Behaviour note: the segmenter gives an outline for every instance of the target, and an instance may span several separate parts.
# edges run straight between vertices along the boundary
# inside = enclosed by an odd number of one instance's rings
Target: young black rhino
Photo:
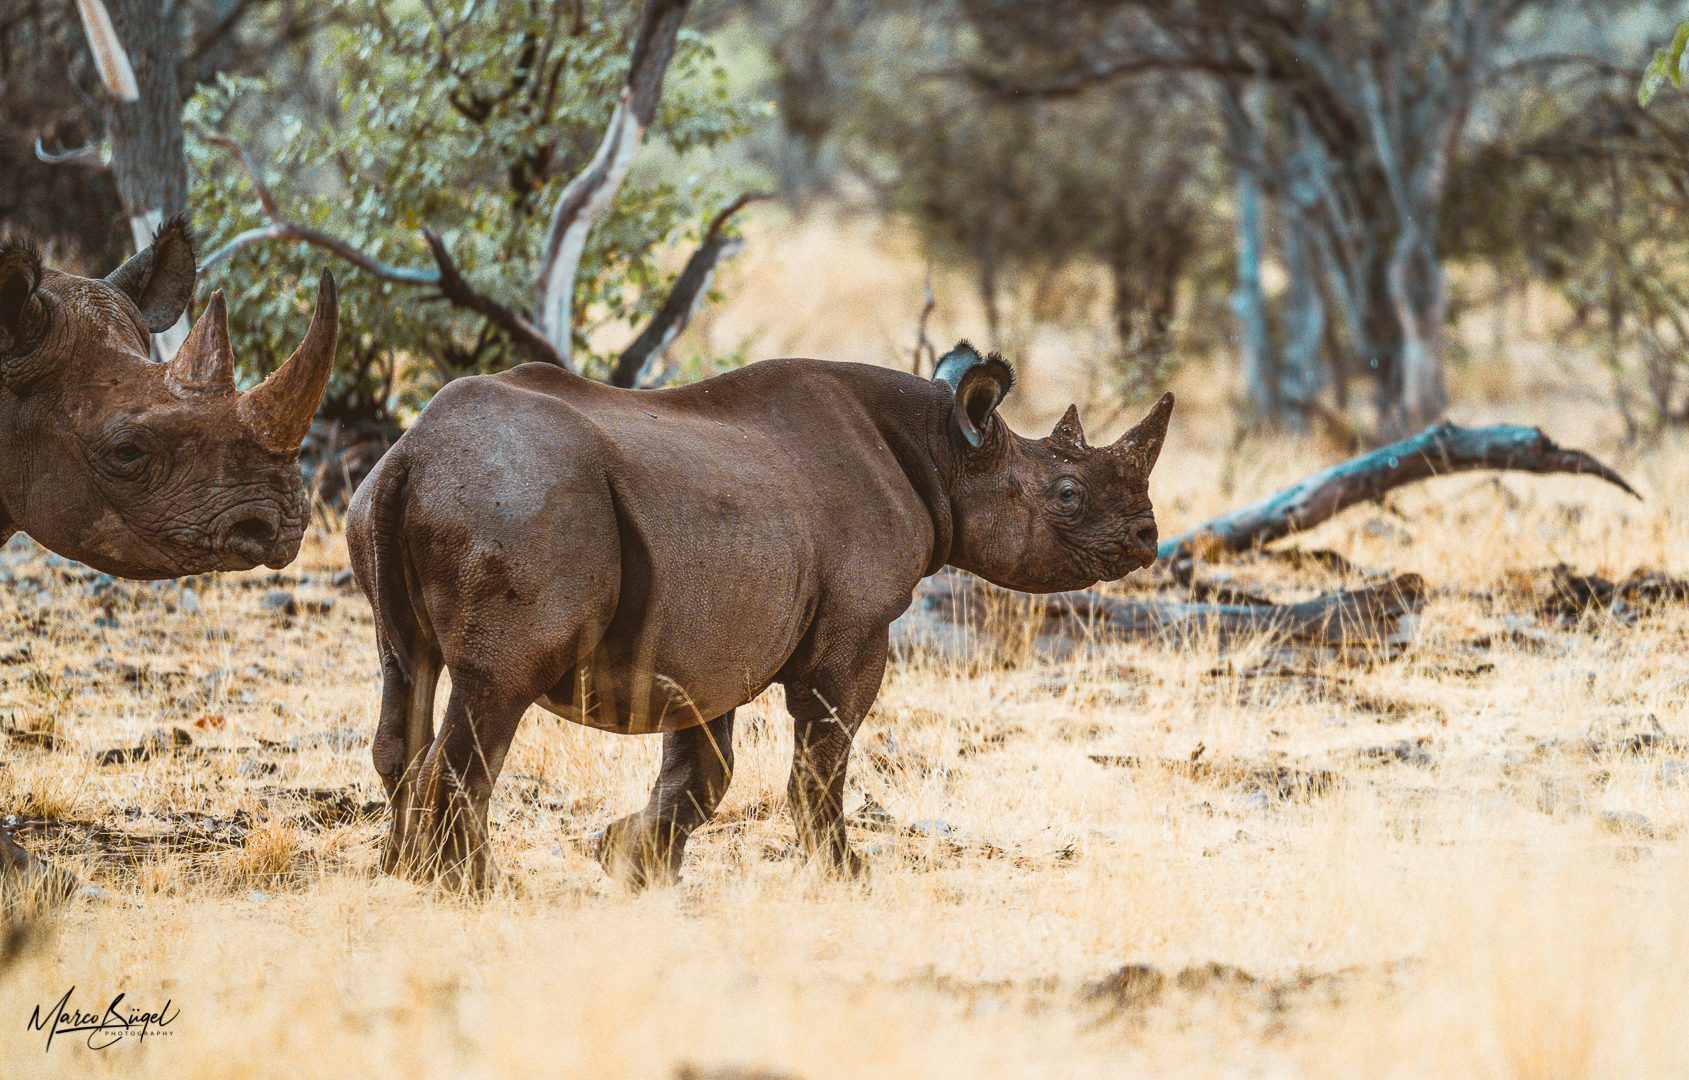
[[[295,559],[308,517],[308,501],[296,458],[329,379],[338,332],[334,280],[324,271],[309,331],[293,356],[264,383],[243,393],[236,388],[224,300],[216,293],[170,364],[150,361],[150,335],[173,326],[190,303],[197,275],[191,230],[179,218],[163,226],[151,245],[104,279],[83,278],[45,267],[34,250],[20,243],[0,243],[0,542],[21,530],[49,549],[113,574],[133,578],[164,578],[266,565],[279,568]],[[0,874],[36,868],[36,862],[0,829]]]
[[[1021,438],[996,413],[1014,383],[1010,365],[962,343],[944,357],[933,380],[879,367],[801,359],[769,360],[683,388],[636,392],[597,384],[554,366],[532,365],[448,385],[366,481],[352,502],[347,532],[355,571],[374,609],[385,684],[373,756],[394,808],[383,868],[473,891],[489,887],[495,872],[485,845],[489,797],[522,714],[535,701],[568,720],[619,733],[664,733],[662,768],[647,807],[608,828],[598,858],[612,875],[633,887],[676,877],[687,837],[711,816],[730,783],[733,711],[773,683],[783,684],[796,735],[788,799],[807,854],[850,874],[862,868],[846,837],[841,804],[850,742],[877,695],[887,660],[889,625],[910,605],[917,582],[949,564],[1011,589],[1045,592],[1082,588],[1152,564],[1158,539],[1147,486],[1174,405],[1170,393],[1112,446],[1088,447],[1073,407],[1046,439]],[[452,672],[452,693],[436,735],[433,694],[443,665]]]

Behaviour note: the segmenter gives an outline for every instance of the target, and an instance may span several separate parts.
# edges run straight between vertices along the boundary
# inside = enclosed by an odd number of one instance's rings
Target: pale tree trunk
[[[107,130],[111,143],[111,169],[138,250],[149,245],[163,220],[185,210],[187,185],[182,124],[183,105],[178,74],[181,44],[179,4],[149,0],[106,0],[117,37],[133,71],[138,98],[134,101],[110,100],[106,110]],[[161,359],[170,359],[187,335],[186,314],[175,326],[155,337],[155,348]],[[96,38],[89,43],[97,52],[110,46]]]
[[[1280,361],[1279,396],[1288,422],[1299,430],[1306,429],[1318,397],[1329,376],[1322,357],[1327,327],[1326,303],[1319,283],[1320,257],[1314,206],[1320,197],[1317,185],[1307,171],[1318,167],[1318,161],[1309,159],[1301,144],[1293,141],[1285,188],[1279,207],[1279,241],[1281,257],[1287,280],[1281,307],[1283,338]]]
[[[642,14],[630,63],[629,79],[592,161],[563,189],[551,216],[537,274],[535,314],[539,331],[547,338],[565,367],[573,367],[574,293],[580,261],[593,226],[613,202],[632,167],[646,130],[654,120],[665,75],[690,0],[648,0]]]
[[[1271,338],[1261,267],[1265,256],[1265,193],[1263,149],[1256,124],[1240,94],[1228,88],[1221,97],[1229,142],[1237,216],[1235,258],[1236,283],[1229,301],[1237,320],[1237,340],[1244,377],[1245,392],[1251,412],[1258,418],[1272,422],[1282,419],[1278,366]]]
[[[1413,226],[1403,229],[1389,268],[1389,292],[1401,333],[1401,342],[1395,365],[1394,408],[1386,421],[1393,434],[1415,430],[1441,417],[1448,405],[1443,369],[1444,326],[1448,312],[1446,278],[1441,262]]]

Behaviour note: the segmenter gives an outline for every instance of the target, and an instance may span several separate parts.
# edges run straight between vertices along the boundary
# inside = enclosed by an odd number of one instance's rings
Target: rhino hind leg
[[[511,693],[496,682],[454,671],[454,685],[437,735],[416,769],[408,809],[408,826],[397,862],[409,876],[436,881],[449,890],[483,895],[495,889],[499,874],[489,851],[488,810],[492,789],[521,718],[537,694]]]
[[[390,830],[382,852],[381,870],[391,874],[408,874],[427,862],[419,845],[423,834],[418,828],[418,780],[425,755],[434,739],[434,713],[435,693],[442,665],[437,652],[429,648],[424,655],[412,657],[408,672],[392,655],[384,656],[381,715],[372,746],[374,762],[388,795],[391,815]]]
[[[733,710],[700,726],[664,734],[661,770],[645,809],[611,823],[600,842],[597,859],[610,875],[631,889],[676,882],[690,834],[710,819],[729,787],[733,768]]]

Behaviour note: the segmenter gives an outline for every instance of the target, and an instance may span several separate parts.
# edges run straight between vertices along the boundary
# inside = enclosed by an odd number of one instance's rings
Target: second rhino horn
[[[195,396],[221,396],[235,393],[234,367],[224,295],[219,289],[212,296],[209,303],[166,368],[166,379],[175,390]]]

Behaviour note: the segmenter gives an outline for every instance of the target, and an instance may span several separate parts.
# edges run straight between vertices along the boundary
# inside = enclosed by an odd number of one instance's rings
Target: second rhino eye
[[[100,465],[111,475],[120,479],[134,479],[147,469],[152,459],[154,444],[146,433],[136,430],[130,425],[124,425],[121,429],[111,432],[98,450]]]

